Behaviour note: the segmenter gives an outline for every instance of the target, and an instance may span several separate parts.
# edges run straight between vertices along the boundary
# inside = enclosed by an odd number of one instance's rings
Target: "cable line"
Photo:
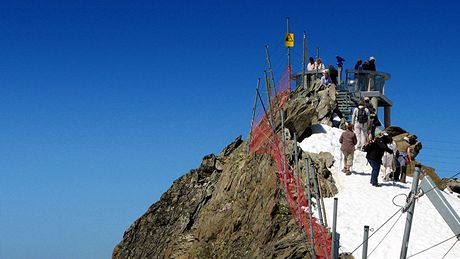
[[[404,213],[401,213],[397,220],[394,223],[389,230],[376,246],[368,255],[369,258],[371,255],[378,247],[384,240],[392,230],[403,214]]]
[[[376,233],[386,224],[395,216],[398,215],[396,214],[402,210],[399,207],[398,210],[388,219],[376,230],[367,238],[367,240],[364,240],[359,246],[354,249],[351,253],[352,254],[359,248]]]
[[[453,238],[458,236],[459,235],[460,235],[460,234],[456,234],[456,235],[453,236],[434,245],[421,251],[407,257],[408,258],[410,258],[414,256],[418,255],[435,247],[444,243]]]
[[[457,239],[455,243],[454,241],[454,243],[449,249],[446,253],[442,258],[442,259],[446,258],[444,257],[447,256],[447,255],[457,243],[459,240]]]

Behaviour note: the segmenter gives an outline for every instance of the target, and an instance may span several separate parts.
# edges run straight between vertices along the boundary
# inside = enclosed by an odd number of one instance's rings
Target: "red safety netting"
[[[308,209],[308,201],[305,196],[300,179],[293,174],[285,156],[283,156],[283,144],[278,135],[274,133],[267,112],[269,111],[260,112],[255,120],[251,133],[250,152],[258,154],[269,154],[276,161],[279,180],[285,188],[287,202],[292,215],[294,215],[297,222],[305,231],[311,241],[309,218],[311,213]],[[312,216],[312,221],[311,223],[314,234],[316,254],[316,258],[330,258],[331,250],[331,237],[326,227],[318,222],[318,220]],[[288,67],[281,78],[273,94],[272,99],[269,103],[271,104],[274,119],[283,107],[289,98],[290,90],[290,80],[291,68]],[[261,106],[258,111],[262,110]]]

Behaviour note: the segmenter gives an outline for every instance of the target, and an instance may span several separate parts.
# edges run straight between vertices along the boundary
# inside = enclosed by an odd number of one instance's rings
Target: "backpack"
[[[357,119],[359,123],[366,123],[368,120],[368,116],[366,112],[366,108],[358,108],[358,112]]]
[[[372,150],[373,148],[374,150],[375,144],[375,139],[373,139],[371,140],[362,147],[362,149],[364,152],[368,152]]]

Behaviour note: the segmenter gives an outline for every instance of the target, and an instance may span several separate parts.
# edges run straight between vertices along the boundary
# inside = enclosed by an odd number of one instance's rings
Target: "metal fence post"
[[[365,225],[364,227],[363,244],[362,259],[367,259],[368,240],[369,230],[369,226]]]
[[[334,198],[333,215],[332,235],[332,241],[331,258],[336,259],[338,259],[338,243],[336,239],[337,237],[336,233],[337,215],[338,198]]]
[[[311,240],[311,244],[313,252],[313,253],[316,257],[315,241],[314,237],[314,233],[312,221],[312,206],[310,182],[310,162],[308,158],[306,161],[306,168],[305,166],[306,172],[306,184],[308,201],[308,205],[309,213],[308,211],[309,221],[310,234]]]
[[[313,180],[314,186],[315,196],[317,203],[318,212],[319,216],[319,220],[322,225],[324,225],[323,216],[322,211],[319,191],[318,184],[318,179],[316,173],[316,169],[314,165],[314,163],[312,163],[311,168],[312,168]]]
[[[407,212],[407,216],[404,234],[403,238],[401,251],[400,255],[400,259],[405,259],[407,255],[407,252],[410,235],[411,228],[415,205],[414,194],[415,196],[418,190],[418,185],[420,172],[420,168],[418,165],[415,170],[413,178],[412,187],[409,199],[411,203]]]

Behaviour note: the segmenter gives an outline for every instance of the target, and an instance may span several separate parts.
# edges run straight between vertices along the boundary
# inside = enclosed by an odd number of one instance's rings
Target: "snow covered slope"
[[[400,208],[392,203],[394,197],[400,194],[409,194],[413,178],[407,176],[407,184],[396,182],[383,182],[380,174],[378,178],[383,187],[374,187],[369,183],[371,169],[367,162],[364,152],[355,151],[355,156],[353,169],[354,173],[348,176],[341,172],[342,164],[339,139],[342,130],[324,125],[314,125],[313,130],[314,134],[299,144],[304,151],[317,153],[324,151],[332,153],[335,159],[334,165],[331,169],[339,192],[336,197],[338,198],[338,214],[337,231],[340,235],[340,252],[351,252],[363,242],[363,225],[369,225],[371,230],[368,235],[371,235]],[[454,234],[447,225],[426,196],[422,196],[415,205],[415,211],[410,238],[407,257],[413,255],[442,241],[454,236]],[[399,212],[369,239],[368,254],[370,258],[387,258],[392,259],[399,258],[403,233],[407,214]],[[440,245],[410,258],[442,258],[454,244],[450,251],[444,258],[460,259],[460,242],[455,243],[457,239],[453,238]],[[444,192],[446,198],[458,214],[460,214],[460,200],[456,196]],[[324,200],[327,214],[328,226],[332,226],[333,197]],[[394,199],[395,203],[402,206],[405,202],[405,196],[400,195]],[[353,254],[357,259],[362,257],[362,247],[359,247]]]

